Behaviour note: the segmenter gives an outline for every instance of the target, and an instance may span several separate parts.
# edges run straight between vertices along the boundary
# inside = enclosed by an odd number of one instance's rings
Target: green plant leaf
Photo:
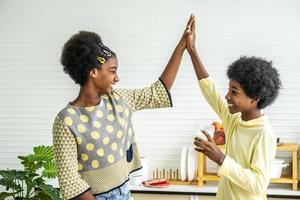
[[[3,200],[8,197],[11,197],[18,193],[19,192],[1,192],[0,195],[0,200]]]
[[[26,176],[26,172],[18,170],[11,170],[7,169],[9,170],[0,170],[0,177],[3,177],[1,178],[0,179],[0,185],[2,185],[6,187],[6,190],[12,189],[15,190],[22,190],[21,186],[18,183],[18,181],[20,181],[24,180]]]
[[[40,146],[34,147],[34,149],[33,150],[35,155],[35,159],[46,160],[53,160],[53,150],[52,146],[46,146],[42,145],[44,146]]]
[[[37,169],[36,163],[34,161],[34,157],[33,155],[29,155],[27,156],[19,156],[17,157],[21,160],[21,164],[24,166],[25,170],[30,171],[34,171],[34,173]]]
[[[43,175],[44,176],[48,178],[56,178],[57,175],[56,170],[56,166],[54,162],[48,162],[44,164],[44,168]]]
[[[54,200],[59,199],[59,192],[50,185],[45,185],[45,178],[56,178],[56,170],[54,158],[53,150],[52,146],[38,146],[33,148],[33,154],[29,154],[25,156],[17,156],[21,161],[22,165],[24,166],[24,170],[20,171],[16,170],[0,170],[0,185],[6,186],[6,192],[0,194],[4,196],[9,195],[14,193],[9,193],[9,190],[15,190],[17,195],[16,199],[37,200]],[[35,187],[41,191],[33,197],[28,197],[32,192]]]
[[[41,185],[39,188],[41,191],[38,192],[38,196],[41,196],[46,197],[46,196],[50,197],[50,200],[61,200],[60,195],[58,189],[57,189],[50,185]],[[40,198],[43,199],[47,199],[45,198]]]

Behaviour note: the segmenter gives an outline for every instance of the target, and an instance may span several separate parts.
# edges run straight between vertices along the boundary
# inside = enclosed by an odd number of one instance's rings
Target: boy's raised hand
[[[183,34],[179,43],[181,44],[180,47],[181,45],[184,49],[187,48],[186,36],[188,28],[189,27],[193,26],[192,25],[192,22],[194,18],[194,16],[192,13],[187,23],[186,28]]]
[[[185,34],[184,33],[186,41],[187,49],[189,53],[195,49],[195,41],[196,37],[195,26],[195,16],[192,14],[188,23],[186,27]]]

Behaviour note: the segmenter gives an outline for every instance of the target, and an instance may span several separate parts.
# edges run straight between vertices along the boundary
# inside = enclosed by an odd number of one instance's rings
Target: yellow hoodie
[[[276,137],[269,123],[267,116],[262,116],[259,118],[248,121],[242,121],[240,113],[234,114],[230,114],[226,101],[220,94],[215,85],[210,77],[199,80],[199,85],[206,100],[214,110],[222,121],[224,127],[226,138],[226,149],[225,147],[226,156],[223,163],[220,167],[218,173],[221,177],[218,188],[217,195],[217,200],[263,200],[267,199],[266,195],[266,191],[270,180],[269,175],[272,163],[275,157],[276,151]]]

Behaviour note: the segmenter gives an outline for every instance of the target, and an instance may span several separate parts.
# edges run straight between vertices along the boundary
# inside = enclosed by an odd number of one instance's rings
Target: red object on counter
[[[144,181],[143,184],[145,187],[163,188],[168,186],[171,184],[165,179],[153,179],[152,180]]]

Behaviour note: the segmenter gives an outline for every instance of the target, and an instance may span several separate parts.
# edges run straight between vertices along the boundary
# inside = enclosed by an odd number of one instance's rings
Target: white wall
[[[246,1],[230,0],[224,1],[200,0],[152,0],[103,1],[95,0],[62,1],[22,0],[1,0],[0,5],[0,169],[21,167],[15,156],[30,152],[33,146],[52,143],[51,129],[53,120],[58,111],[76,96],[78,88],[62,70],[59,60],[62,46],[68,38],[79,30],[95,31],[101,35],[105,43],[117,53],[119,60],[119,73],[121,80],[119,87],[144,87],[157,79],[167,62],[184,29],[190,13],[194,13],[197,18],[197,47],[205,65],[224,95],[227,89],[226,67],[241,55],[256,55],[272,60],[280,73],[283,84],[278,100],[266,111],[277,134],[283,141],[300,143],[300,107],[299,103],[300,91],[300,36],[300,0],[258,0]],[[185,144],[191,144],[194,136],[193,127],[195,123],[206,124],[217,117],[208,106],[200,93],[189,57],[186,52],[177,79],[172,89],[174,108],[136,113],[134,120],[141,153],[152,161],[152,167],[179,167],[180,148]]]

